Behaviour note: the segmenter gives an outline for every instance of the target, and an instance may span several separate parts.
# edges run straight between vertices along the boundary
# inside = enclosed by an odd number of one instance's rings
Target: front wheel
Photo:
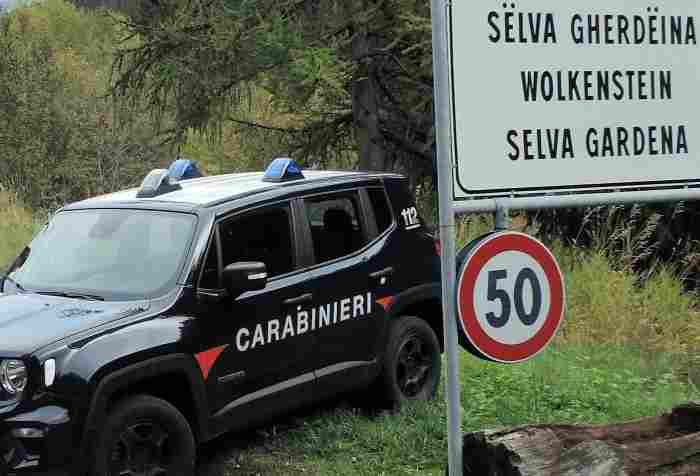
[[[425,321],[414,317],[401,317],[390,324],[387,346],[383,361],[381,381],[386,399],[389,403],[398,406],[410,401],[429,400],[435,396],[439,382],[441,369],[440,347],[434,331]]]
[[[163,400],[145,395],[141,395],[129,398],[119,403],[108,413],[94,454],[93,469],[93,476],[193,476],[195,468],[195,443],[190,426],[184,416],[171,404]]]

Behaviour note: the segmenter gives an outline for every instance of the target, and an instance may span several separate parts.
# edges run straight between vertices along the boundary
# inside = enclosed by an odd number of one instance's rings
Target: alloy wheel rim
[[[414,398],[420,394],[429,378],[432,365],[432,360],[429,348],[423,340],[414,335],[406,339],[403,343],[399,351],[396,370],[396,375],[399,388],[404,395],[409,398]]]
[[[113,448],[110,467],[112,476],[167,476],[170,460],[169,435],[158,423],[151,421],[143,421],[131,425],[124,429],[115,443]]]

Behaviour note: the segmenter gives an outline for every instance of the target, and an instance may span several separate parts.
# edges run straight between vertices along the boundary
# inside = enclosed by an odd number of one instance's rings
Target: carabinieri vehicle
[[[441,323],[439,260],[436,245],[424,229],[404,177],[393,174],[303,171],[290,159],[276,159],[266,172],[202,177],[192,162],[179,160],[168,170],[151,171],[139,188],[87,200],[62,208],[16,259],[0,286],[0,474],[42,473],[59,468],[72,475],[194,475],[196,445],[230,431],[256,425],[276,415],[349,390],[375,385],[377,397],[394,404],[433,397],[440,377]]]

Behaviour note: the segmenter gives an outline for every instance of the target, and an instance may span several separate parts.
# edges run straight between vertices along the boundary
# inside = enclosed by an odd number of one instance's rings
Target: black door
[[[259,421],[309,400],[314,377],[314,337],[303,309],[311,304],[312,296],[306,273],[298,270],[299,255],[292,207],[286,202],[239,214],[221,221],[217,226],[218,245],[209,247],[208,268],[218,261],[215,272],[205,270],[203,279],[219,280],[220,270],[233,263],[242,262],[263,262],[267,265],[268,282],[264,290],[246,293],[210,307],[201,325],[208,341],[224,344],[213,349],[216,359],[207,380],[215,431],[242,426]],[[210,258],[215,253],[221,258]],[[199,288],[209,287],[205,282]]]
[[[315,271],[313,287],[318,290],[314,296],[314,313],[316,322],[316,374],[322,384],[317,387],[317,397],[327,393],[336,393],[370,378],[376,364],[376,342],[383,329],[383,310],[377,301],[381,278],[374,274],[378,269],[382,246],[376,242],[370,243],[370,238],[376,234],[376,227],[365,215],[359,189],[304,197],[302,210],[306,213],[307,233],[313,245],[314,267]]]

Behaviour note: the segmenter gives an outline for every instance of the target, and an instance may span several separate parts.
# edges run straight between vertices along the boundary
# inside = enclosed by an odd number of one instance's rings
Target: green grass
[[[697,396],[695,388],[670,372],[664,355],[653,356],[627,348],[606,346],[586,347],[565,346],[551,349],[531,362],[516,366],[505,366],[481,362],[463,352],[461,359],[463,429],[467,431],[535,423],[603,423],[629,420],[656,414]],[[281,420],[257,433],[252,442],[233,445],[221,450],[236,453],[235,463],[216,464],[216,457],[209,456],[202,466],[200,476],[229,475],[372,475],[443,475],[447,451],[444,395],[443,391],[435,401],[410,407],[397,414],[372,415],[343,404],[289,420]]]

